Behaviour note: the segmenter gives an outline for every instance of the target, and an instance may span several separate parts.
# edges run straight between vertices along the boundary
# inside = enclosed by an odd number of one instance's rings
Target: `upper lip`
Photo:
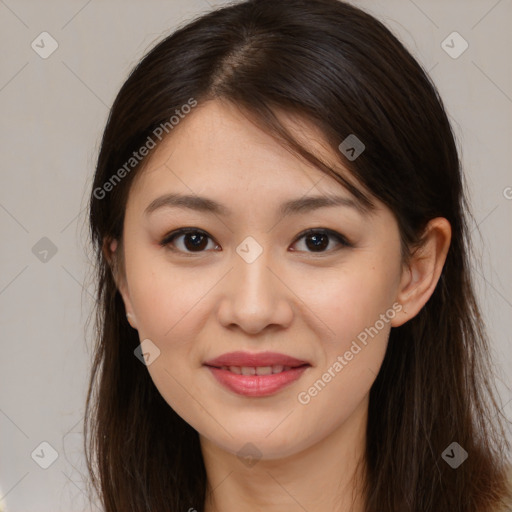
[[[278,365],[296,367],[310,364],[305,361],[283,354],[272,352],[268,352],[252,353],[240,351],[225,353],[213,359],[206,361],[204,365],[216,367],[228,366],[247,367],[261,367]]]

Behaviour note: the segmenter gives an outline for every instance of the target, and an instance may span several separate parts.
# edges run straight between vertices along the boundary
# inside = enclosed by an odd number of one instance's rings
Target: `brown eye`
[[[183,235],[184,237],[184,245],[188,250],[195,251],[200,251],[204,249],[207,245],[207,237],[200,233],[188,233]]]
[[[332,239],[336,240],[334,246],[338,245],[338,250],[340,247],[350,247],[351,245],[344,236],[338,233],[327,229],[310,229],[299,236],[295,243],[304,238],[305,242],[306,252],[318,252],[316,253],[330,252],[325,250],[330,244]]]
[[[208,245],[208,241],[212,239],[204,232],[200,230],[191,228],[185,228],[173,232],[164,238],[160,243],[161,246],[169,247],[170,249],[186,253],[200,252],[204,252]]]
[[[310,249],[314,251],[319,250],[323,250],[328,247],[329,243],[329,236],[324,233],[313,233],[305,237],[306,242],[306,246]]]

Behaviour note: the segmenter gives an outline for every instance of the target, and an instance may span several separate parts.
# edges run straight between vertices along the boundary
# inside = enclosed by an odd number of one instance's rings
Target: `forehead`
[[[283,199],[307,195],[333,194],[351,197],[348,191],[338,182],[284,147],[272,136],[263,130],[233,104],[214,100],[201,104],[180,122],[167,137],[162,140],[132,185],[130,197],[141,205],[166,192],[215,197],[224,203],[232,203],[239,199],[245,202],[249,201],[255,206],[267,203],[272,198]],[[341,170],[344,176],[354,182],[349,172],[341,167],[339,157],[328,146],[319,129],[307,123],[288,116],[281,116],[280,120],[297,140],[329,165]]]

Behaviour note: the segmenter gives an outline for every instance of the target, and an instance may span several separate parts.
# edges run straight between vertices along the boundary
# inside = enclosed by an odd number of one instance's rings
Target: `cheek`
[[[392,320],[396,314],[393,304],[395,300],[399,275],[399,258],[380,259],[372,252],[363,255],[325,281],[320,289],[313,293],[311,288],[308,292],[312,301],[309,305],[329,328],[329,337],[322,338],[323,358],[311,379],[305,383],[298,401],[311,412],[320,412],[336,403],[336,418],[332,418],[333,422],[342,421],[354,410],[367,394],[377,375],[385,355]]]
[[[396,276],[375,265],[368,266],[361,262],[361,267],[353,267],[350,272],[340,273],[337,278],[329,280],[319,293],[312,295],[311,307],[332,331],[328,339],[322,338],[323,357],[317,368],[303,384],[296,398],[304,418],[303,425],[307,424],[309,418],[323,418],[314,436],[321,437],[330,433],[336,426],[345,422],[364,401],[378,373],[386,352],[388,338],[395,311],[392,307],[394,295]]]
[[[331,273],[330,277],[314,284],[313,280],[302,290],[301,294],[308,306],[326,324],[328,335],[324,340],[329,341],[328,345],[341,349],[366,329],[374,325],[392,306],[397,290],[396,285],[398,277],[397,270],[371,260],[360,259],[354,265]],[[380,321],[377,328],[382,329]],[[385,330],[389,330],[388,321]]]
[[[207,301],[208,293],[218,280],[218,276],[203,271],[200,278],[197,270],[181,268],[173,270],[170,264],[146,257],[144,266],[137,266],[134,257],[130,282],[130,294],[133,308],[137,318],[137,328],[140,340],[150,339],[158,348],[160,354],[148,367],[148,371],[156,387],[167,402],[182,418],[193,423],[204,416],[204,411],[200,405],[190,397],[201,397],[201,388],[191,377],[193,371],[197,371],[200,359],[198,340],[209,316],[207,310],[210,306]]]
[[[214,286],[218,278],[215,273],[202,270],[200,278],[197,270],[192,267],[175,268],[161,256],[142,255],[134,257],[132,261],[131,269],[127,269],[130,285],[130,296],[134,311],[137,317],[139,333],[141,337],[158,339],[165,342],[179,339],[185,342],[192,333],[190,320],[197,317],[198,313],[201,309],[203,300]]]

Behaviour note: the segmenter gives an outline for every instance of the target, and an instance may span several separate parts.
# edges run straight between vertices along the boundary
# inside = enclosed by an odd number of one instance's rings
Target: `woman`
[[[494,391],[486,337],[470,279],[465,195],[454,138],[438,92],[417,62],[380,22],[353,6],[334,0],[253,0],[226,7],[202,16],[160,42],[132,72],[116,98],[104,134],[90,200],[90,225],[98,266],[98,340],[88,396],[86,430],[89,470],[106,511],[142,511],[323,510],[363,512],[497,511],[511,495],[506,483],[506,442]]]

